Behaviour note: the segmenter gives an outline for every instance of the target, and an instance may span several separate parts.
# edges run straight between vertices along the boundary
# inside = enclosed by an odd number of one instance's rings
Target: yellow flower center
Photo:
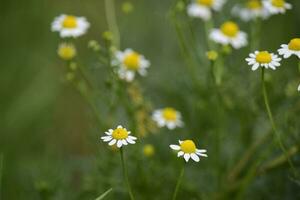
[[[144,155],[148,157],[149,157],[153,156],[155,152],[154,147],[150,144],[148,144],[144,146],[143,151]]]
[[[206,7],[211,7],[213,5],[214,1],[215,0],[197,0],[197,3],[201,5],[208,6]]]
[[[177,113],[175,109],[171,108],[165,108],[162,113],[165,120],[170,121],[175,121],[177,118]]]
[[[227,22],[226,22],[221,25],[221,29],[222,33],[229,37],[235,37],[239,31],[239,28],[237,24],[233,22],[229,21]]]
[[[272,61],[272,57],[271,54],[266,51],[263,51],[259,52],[256,56],[256,61],[260,63],[270,63]]]
[[[195,143],[191,140],[187,140],[183,141],[180,145],[181,149],[184,153],[194,153],[196,152],[196,148]]]
[[[77,20],[75,16],[74,16],[68,15],[70,16],[66,16],[62,23],[63,27],[66,28],[76,28],[77,26]]]
[[[127,130],[126,130],[123,128],[118,128],[114,130],[112,134],[112,137],[115,139],[120,140],[125,139],[128,137],[128,133]]]
[[[271,2],[273,6],[280,8],[283,8],[285,4],[285,0],[272,0],[272,2]]]
[[[259,0],[248,0],[247,5],[248,8],[252,10],[261,9],[262,7],[261,1]]]
[[[293,39],[289,42],[288,47],[290,50],[299,51],[300,51],[300,38],[297,38]]]
[[[76,53],[76,51],[75,47],[71,44],[62,44],[59,46],[58,53],[59,57],[63,59],[64,60],[70,60],[75,57]]]
[[[140,66],[140,55],[138,53],[134,52],[133,52],[129,54],[125,57],[123,62],[126,67],[130,70],[138,70]]]

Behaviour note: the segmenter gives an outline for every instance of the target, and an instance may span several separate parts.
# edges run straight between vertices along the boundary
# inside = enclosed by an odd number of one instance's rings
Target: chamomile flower
[[[238,49],[247,45],[248,44],[247,39],[247,34],[244,32],[240,31],[239,26],[235,23],[231,21],[226,21],[228,22],[223,23],[219,29],[213,29],[210,33],[210,39],[215,42],[224,45],[230,45],[234,47],[236,49]]]
[[[232,12],[232,14],[236,16],[241,18],[242,20],[247,22],[248,21],[253,20],[257,18],[260,18],[265,19],[269,16],[269,12],[267,11],[263,5],[262,0],[249,0],[242,5],[237,5],[233,7]]]
[[[167,108],[159,109],[154,111],[152,117],[152,119],[156,122],[159,127],[163,127],[165,126],[169,129],[171,130],[177,128],[175,127],[179,127],[183,126],[183,123],[181,119],[181,113],[174,109],[175,108],[168,107]]]
[[[284,14],[288,9],[292,9],[292,5],[288,3],[284,0],[264,0],[263,2],[264,6],[268,11],[271,14]]]
[[[136,137],[129,135],[132,133],[120,125],[115,129],[110,129],[106,132],[104,133],[107,135],[100,138],[105,142],[108,142],[108,145],[111,146],[116,144],[117,147],[120,148],[124,145],[133,144],[135,144],[137,139]]]
[[[248,58],[246,58],[246,60],[248,63],[248,65],[252,65],[252,69],[253,71],[259,68],[259,67],[263,67],[267,69],[270,68],[274,70],[278,67],[280,66],[281,57],[280,59],[277,54],[270,53],[267,51],[255,51],[254,53],[250,53]]]
[[[297,90],[300,92],[300,85],[299,83]]]
[[[125,80],[129,82],[133,80],[135,77],[136,73],[140,74],[141,76],[145,76],[147,73],[146,69],[150,66],[150,61],[146,60],[144,56],[136,52],[131,49],[127,49],[124,51],[117,51],[115,54],[115,58],[112,62],[113,66],[118,66],[118,74],[120,78]]]
[[[290,41],[288,44],[282,44],[280,49],[278,49],[278,52],[280,56],[281,54],[284,58],[288,58],[292,55],[296,55],[300,60],[300,38],[295,38],[291,40]]]
[[[195,144],[192,140],[188,140],[180,141],[179,139],[179,145],[173,145],[175,144],[170,145],[170,148],[174,150],[178,151],[177,156],[179,157],[183,156],[184,160],[187,162],[188,162],[190,158],[196,162],[199,162],[201,156],[203,157],[207,157],[207,153],[206,155],[207,150],[203,149],[197,149]]]
[[[52,25],[51,30],[60,33],[60,37],[64,38],[65,37],[78,37],[86,33],[90,25],[88,21],[87,21],[85,17],[78,17],[71,15],[67,15],[63,14],[57,17],[56,17],[52,23]]]
[[[58,48],[57,52],[59,57],[64,60],[72,60],[76,55],[76,49],[74,45],[70,43],[61,43]]]
[[[225,3],[225,0],[193,0],[193,2],[188,5],[187,8],[187,12],[190,17],[200,18],[206,21],[210,19],[212,14],[212,11],[218,11],[222,8],[224,3]]]

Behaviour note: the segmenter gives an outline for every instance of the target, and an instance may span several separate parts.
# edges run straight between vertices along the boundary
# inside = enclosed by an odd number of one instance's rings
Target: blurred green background
[[[57,33],[50,32],[50,25],[56,15],[63,13],[85,16],[91,24],[87,34],[76,41],[80,64],[88,69],[94,80],[102,84],[106,77],[100,68],[96,68],[95,54],[87,46],[88,41],[92,39],[101,40],[101,34],[107,30],[103,0],[47,0],[7,1],[0,2],[0,42],[1,46],[0,53],[0,152],[2,156],[2,177],[0,191],[0,200],[42,199],[43,192],[49,192],[52,199],[93,199],[112,186],[115,190],[107,199],[128,199],[123,184],[118,155],[108,150],[100,140],[103,130],[98,128],[85,101],[64,79],[64,63],[57,57],[56,50],[60,40]],[[167,146],[171,143],[176,143],[177,139],[187,137],[195,138],[202,148],[207,148],[209,157],[198,164],[190,164],[179,199],[210,199],[211,195],[220,191],[223,187],[218,185],[215,172],[219,174],[228,171],[239,158],[252,141],[270,129],[259,88],[259,73],[251,71],[244,61],[249,52],[249,47],[236,51],[227,60],[227,67],[222,88],[226,105],[221,120],[216,112],[215,93],[213,89],[204,85],[207,78],[207,67],[201,64],[198,70],[199,80],[202,85],[199,94],[195,94],[195,90],[179,47],[174,26],[168,14],[175,1],[167,0],[130,0],[134,7],[133,13],[124,14],[121,9],[123,1],[116,0],[117,18],[121,34],[121,49],[130,47],[144,54],[152,63],[147,77],[140,80],[145,97],[151,101],[154,108],[172,105],[183,113],[185,128],[174,131],[161,130],[159,134],[152,135],[142,140],[140,145],[129,148],[129,156],[134,157],[135,163],[129,162],[130,176],[133,181],[133,188],[139,199],[169,199],[174,188],[179,168],[178,162]],[[278,71],[269,73],[270,79],[271,102],[278,124],[283,133],[290,133],[284,139],[287,146],[299,143],[299,126],[300,102],[296,89],[300,75],[297,69],[296,57],[284,61]],[[237,195],[240,199],[300,199],[299,182],[289,179],[288,164],[266,174],[258,177]],[[262,46],[274,52],[283,43],[300,34],[300,1],[290,1],[295,7],[286,14],[273,17],[263,23],[262,32]],[[197,39],[197,47],[203,54],[203,24],[198,20],[190,21]],[[222,152],[217,162],[213,148],[215,139],[213,135],[216,128],[222,132]],[[144,158],[141,149],[143,143],[152,143],[157,150],[153,159]],[[229,9],[235,1],[229,1],[224,11],[219,16],[217,24],[230,18]],[[106,106],[98,100],[100,114],[104,119],[106,114],[100,111]],[[294,159],[295,165],[300,166],[299,153]],[[121,119],[113,124],[115,126],[122,122],[126,124],[126,119]],[[241,24],[242,29],[249,30],[248,24]],[[280,154],[279,150],[274,147],[275,155]],[[224,197],[232,200],[237,196]],[[105,94],[108,90],[98,92]]]

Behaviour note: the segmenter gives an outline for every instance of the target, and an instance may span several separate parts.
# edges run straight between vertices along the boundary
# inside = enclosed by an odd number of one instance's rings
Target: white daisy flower
[[[292,5],[288,3],[284,0],[264,0],[263,2],[264,6],[268,11],[271,14],[284,14],[288,9],[292,9]]]
[[[78,37],[86,33],[90,25],[88,21],[87,21],[85,17],[77,17],[75,16],[63,14],[57,17],[56,17],[52,23],[51,31],[55,31],[60,33],[60,37],[64,38],[65,37]]]
[[[224,45],[231,45],[236,49],[238,49],[247,45],[248,44],[247,39],[247,34],[244,32],[240,31],[239,26],[235,23],[231,21],[226,21],[228,22],[223,23],[219,29],[213,29],[210,33],[210,39],[217,43]]]
[[[129,135],[132,133],[120,125],[115,129],[110,129],[106,132],[104,133],[107,135],[100,138],[105,142],[108,142],[108,145],[111,146],[116,144],[117,147],[120,148],[124,145],[133,144],[135,144],[137,139],[136,137]]]
[[[280,66],[281,57],[280,59],[277,54],[270,53],[267,51],[255,51],[254,53],[250,53],[248,58],[246,58],[246,60],[248,63],[248,65],[252,65],[252,69],[253,71],[259,68],[259,67],[263,67],[267,69],[270,68],[274,70],[278,67]]]
[[[170,148],[174,150],[178,151],[177,156],[179,157],[183,156],[183,157],[186,162],[188,162],[191,157],[195,162],[199,162],[201,156],[203,157],[207,157],[207,153],[206,155],[207,150],[203,149],[197,149],[195,144],[192,140],[188,140],[180,141],[179,139],[179,145],[170,145]]]
[[[222,7],[225,2],[225,0],[195,0],[187,6],[187,12],[190,17],[200,18],[206,21],[210,19],[212,14],[212,10],[217,11],[219,11]]]
[[[152,116],[152,119],[156,122],[159,127],[166,127],[171,130],[176,128],[177,127],[182,127],[183,125],[183,123],[181,119],[181,113],[177,111],[174,108],[168,107],[167,108],[155,110]]]
[[[300,92],[300,85],[299,83],[297,90]]]
[[[278,49],[278,51],[279,55],[283,55],[284,58],[288,58],[292,55],[296,55],[300,60],[300,38],[295,38],[291,40],[290,40],[289,44],[282,44],[280,49]]]
[[[257,18],[260,18],[265,19],[269,17],[269,13],[265,8],[263,5],[261,0],[249,0],[243,5],[238,5],[234,6],[232,10],[232,14],[236,16],[241,18],[242,20],[247,22],[248,21],[253,20]]]
[[[147,73],[146,69],[150,66],[150,61],[146,60],[144,56],[136,52],[131,49],[127,49],[124,51],[117,51],[115,54],[115,58],[112,62],[112,65],[117,66],[119,66],[118,73],[119,77],[129,82],[133,80],[135,77],[136,72],[142,76],[145,76]]]

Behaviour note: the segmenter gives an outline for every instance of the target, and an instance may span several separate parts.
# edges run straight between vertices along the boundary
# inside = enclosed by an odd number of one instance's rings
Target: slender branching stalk
[[[228,178],[229,181],[234,182],[238,177],[247,164],[249,163],[251,159],[255,154],[260,146],[265,143],[268,138],[270,137],[271,133],[272,132],[268,132],[254,142],[245,152],[241,158],[238,162],[232,169],[229,173]]]
[[[124,154],[122,146],[120,149],[121,160],[123,173],[127,189],[131,200],[134,200],[135,199],[132,192],[128,176],[128,173],[125,161],[124,158]]]
[[[173,195],[172,200],[176,200],[178,192],[179,189],[184,175],[184,165],[183,165],[178,178],[175,189]]]
[[[282,141],[281,136],[276,127],[271,109],[269,103],[268,95],[267,94],[264,76],[264,67],[262,67],[261,73],[262,91],[265,105],[267,112],[271,125],[272,129],[274,133],[278,144],[285,156],[290,166],[293,171],[294,175],[296,175],[297,174],[293,164],[284,145]]]
[[[279,166],[280,166],[288,161],[286,156],[283,154],[279,156],[268,162],[259,168],[257,174],[258,172],[258,175],[262,174],[269,170],[273,169]],[[291,157],[299,152],[299,147],[297,146],[293,146],[286,152],[288,153],[288,157]]]

